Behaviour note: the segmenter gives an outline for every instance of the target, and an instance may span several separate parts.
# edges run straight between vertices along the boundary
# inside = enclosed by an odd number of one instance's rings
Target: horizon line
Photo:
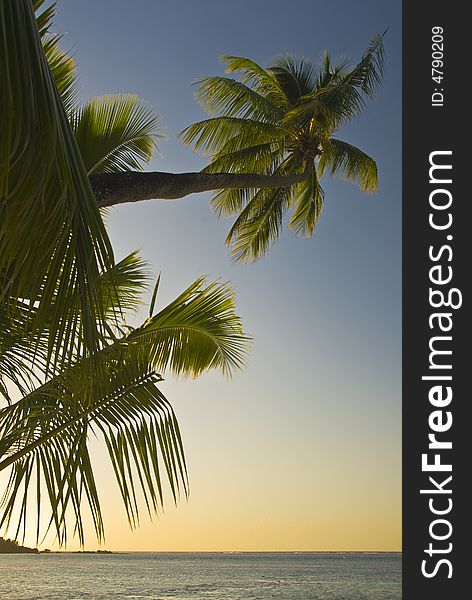
[[[402,550],[110,550],[101,548],[98,550],[115,553],[142,553],[165,554],[255,554],[402,554]],[[97,550],[51,550],[51,553],[96,553]]]

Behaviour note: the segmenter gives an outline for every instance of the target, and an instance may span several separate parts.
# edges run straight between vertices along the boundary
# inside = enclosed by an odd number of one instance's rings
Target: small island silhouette
[[[50,549],[39,550],[38,548],[32,548],[19,544],[16,540],[6,539],[0,536],[0,554],[29,553],[35,554],[44,553],[53,553]],[[112,554],[112,552],[108,550],[99,550],[95,551],[72,551],[68,553],[75,554]]]
[[[28,548],[30,547],[20,545],[16,540],[6,539],[0,536],[0,553],[7,554],[14,553],[39,553],[39,550],[36,548]]]

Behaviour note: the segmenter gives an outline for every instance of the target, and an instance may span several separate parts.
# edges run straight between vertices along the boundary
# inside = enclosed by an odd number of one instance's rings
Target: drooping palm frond
[[[299,237],[311,237],[314,229],[321,215],[324,202],[324,192],[319,182],[317,174],[315,169],[313,169],[308,179],[298,184],[295,194],[297,198],[297,204],[289,222],[289,226]]]
[[[231,254],[235,261],[256,261],[266,253],[272,243],[279,237],[284,215],[292,199],[292,194],[290,188],[260,189],[242,212],[228,234],[227,242],[231,247]]]
[[[382,35],[375,35],[358,63],[351,66],[347,60],[333,62],[327,52],[323,54],[320,67],[316,68],[306,59],[288,55],[277,57],[267,69],[246,58],[225,55],[226,73],[238,73],[238,81],[222,77],[210,77],[199,80],[196,99],[212,117],[189,126],[181,134],[181,141],[210,158],[203,172],[255,173],[263,175],[274,175],[282,172],[287,175],[305,173],[305,181],[294,183],[290,191],[261,189],[231,189],[218,191],[210,202],[219,217],[239,214],[227,237],[233,256],[238,260],[258,260],[279,235],[287,208],[295,209],[288,226],[298,235],[310,237],[321,214],[324,195],[318,179],[326,170],[357,182],[365,192],[377,189],[377,175],[375,162],[355,147],[331,138],[334,132],[359,114],[365,107],[366,99],[372,99],[382,80],[384,52]]]
[[[67,512],[72,509],[75,519],[75,531],[82,545],[84,540],[82,499],[88,503],[98,539],[103,539],[104,532],[98,493],[88,448],[88,439],[91,434],[100,432],[104,437],[130,523],[134,527],[138,522],[135,470],[146,502],[155,510],[162,505],[162,472],[166,473],[175,499],[181,486],[186,492],[187,484],[183,450],[177,423],[171,407],[156,385],[161,379],[146,365],[136,361],[120,363],[119,353],[115,352],[117,359],[109,357],[106,365],[102,365],[100,378],[90,383],[91,371],[80,364],[64,375],[55,379],[0,413],[0,470],[11,466],[10,480],[3,498],[1,526],[9,525],[17,505],[26,507],[29,493],[37,497],[38,521],[45,495],[53,525],[61,545],[67,542]],[[16,537],[26,519],[26,509],[20,510]]]
[[[294,202],[294,187],[283,188],[263,189],[258,191],[250,198],[231,228],[226,241],[228,245],[232,245],[231,252],[234,260],[255,261],[262,257],[267,251],[272,243],[278,238],[283,222],[284,215]],[[275,171],[274,175],[282,175],[293,171],[298,172],[302,166],[296,157],[290,155]]]
[[[367,192],[372,192],[378,189],[378,176],[376,163],[372,158],[360,150],[356,147],[341,140],[332,137],[323,144],[323,152],[320,157],[318,165],[318,173],[320,178],[326,170],[332,175],[337,175],[345,179],[358,183],[362,191]]]
[[[3,125],[0,146],[0,299],[13,319],[19,298],[27,299],[29,307],[35,308],[31,329],[31,342],[35,344],[35,334],[43,330],[48,319],[52,319],[51,331],[56,333],[49,340],[48,354],[53,357],[58,336],[62,339],[59,347],[64,348],[77,336],[74,320],[64,323],[61,315],[71,309],[75,290],[79,290],[80,302],[75,312],[82,325],[82,344],[84,351],[92,352],[97,346],[104,318],[100,310],[101,305],[97,283],[100,271],[113,265],[113,253],[51,72],[47,63],[30,0],[0,3],[0,22],[3,33],[0,54],[0,119]]]
[[[153,112],[152,108],[133,94],[115,94],[92,99],[73,113],[70,118],[75,137],[88,174],[107,173],[130,170],[142,170],[142,164],[151,160],[158,139],[163,137],[161,119]]]
[[[15,388],[23,395],[31,391],[43,382],[41,376],[47,368],[48,343],[47,334],[36,336],[36,343],[31,345],[31,324],[34,319],[30,307],[24,302],[18,299],[17,304],[14,308],[0,302],[0,397],[11,403],[10,395]]]
[[[241,189],[224,189],[215,194],[210,201],[210,205],[218,217],[234,216],[239,214],[253,197],[257,193],[257,189],[247,188]]]
[[[23,395],[30,392],[43,382],[51,368],[48,364],[48,340],[54,335],[50,331],[53,321],[54,305],[50,306],[51,316],[45,319],[43,330],[36,337],[36,344],[31,344],[30,331],[35,318],[36,307],[31,307],[26,301],[18,299],[14,310],[7,310],[6,305],[0,304],[0,380],[3,384],[0,394],[9,402],[8,389],[16,388]],[[147,287],[149,276],[146,262],[141,259],[136,251],[117,263],[108,271],[100,274],[97,283],[102,301],[102,311],[105,316],[107,327],[107,335],[115,335],[114,331],[127,312],[134,311],[142,304],[140,296]],[[62,317],[64,321],[75,318],[80,299],[77,289],[72,303],[70,313],[64,313]],[[68,354],[70,362],[75,360],[74,354],[77,348],[75,341],[70,345]],[[80,321],[75,324],[80,333]],[[59,363],[55,371],[62,369]]]
[[[74,515],[74,532],[83,544],[84,537],[82,501],[88,503],[98,539],[104,532],[99,499],[88,449],[89,435],[101,434],[107,448],[130,524],[135,527],[139,521],[137,490],[140,489],[150,515],[162,508],[164,500],[164,477],[168,483],[175,502],[181,491],[187,495],[188,483],[182,442],[175,414],[157,385],[163,378],[157,373],[166,371],[185,376],[197,376],[205,370],[217,369],[227,374],[242,367],[245,361],[249,340],[234,309],[234,294],[228,286],[217,282],[208,285],[200,277],[174,301],[120,338],[112,337],[93,358],[78,361],[17,402],[0,411],[0,470],[11,468],[10,481],[3,499],[0,526],[9,524],[19,507],[17,535],[26,523],[28,497],[37,497],[37,524],[46,505],[51,516],[49,526],[54,528],[61,544],[67,541],[67,513]],[[121,275],[112,279],[122,283],[112,289],[123,289],[130,294],[135,281],[141,286],[140,266],[134,254],[121,263]]]

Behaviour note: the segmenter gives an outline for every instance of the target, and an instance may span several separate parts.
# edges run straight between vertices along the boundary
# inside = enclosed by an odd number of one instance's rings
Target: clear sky
[[[203,114],[193,98],[192,81],[199,77],[223,72],[217,56],[224,54],[245,55],[264,65],[279,53],[288,52],[318,61],[323,49],[357,60],[373,34],[390,27],[386,39],[386,77],[377,99],[343,136],[377,159],[380,175],[380,192],[365,196],[352,184],[325,178],[326,205],[314,239],[303,241],[286,232],[265,259],[254,265],[234,265],[223,242],[230,222],[218,221],[208,206],[209,194],[194,195],[176,202],[151,201],[113,208],[109,228],[117,258],[139,247],[156,274],[161,271],[161,303],[172,299],[200,274],[231,281],[238,292],[238,310],[255,341],[247,370],[229,381],[215,373],[194,381],[166,381],[162,388],[175,407],[183,434],[191,482],[191,498],[174,509],[170,497],[163,516],[151,523],[144,513],[140,529],[131,533],[103,451],[97,448],[95,458],[107,529],[107,549],[121,550],[400,550],[401,446],[400,414],[401,388],[401,205],[400,2],[292,0],[185,1],[61,0],[56,31],[64,33],[63,47],[76,53],[83,98],[110,92],[134,92],[150,102],[164,119],[169,139],[149,168],[176,172],[201,169],[204,161],[178,143],[175,135],[188,124],[201,119]],[[87,548],[98,547],[90,530]]]

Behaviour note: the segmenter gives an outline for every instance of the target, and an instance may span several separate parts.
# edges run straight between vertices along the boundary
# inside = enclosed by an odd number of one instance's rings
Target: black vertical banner
[[[472,503],[466,489],[470,474],[472,435],[468,413],[471,395],[467,385],[467,374],[472,372],[469,339],[471,332],[470,298],[465,294],[465,284],[471,273],[471,191],[465,186],[466,172],[472,172],[471,156],[469,70],[472,31],[465,15],[465,5],[457,2],[433,1],[423,3],[404,1],[403,9],[403,450],[403,598],[407,600],[467,598],[471,572],[468,539],[471,533]]]

